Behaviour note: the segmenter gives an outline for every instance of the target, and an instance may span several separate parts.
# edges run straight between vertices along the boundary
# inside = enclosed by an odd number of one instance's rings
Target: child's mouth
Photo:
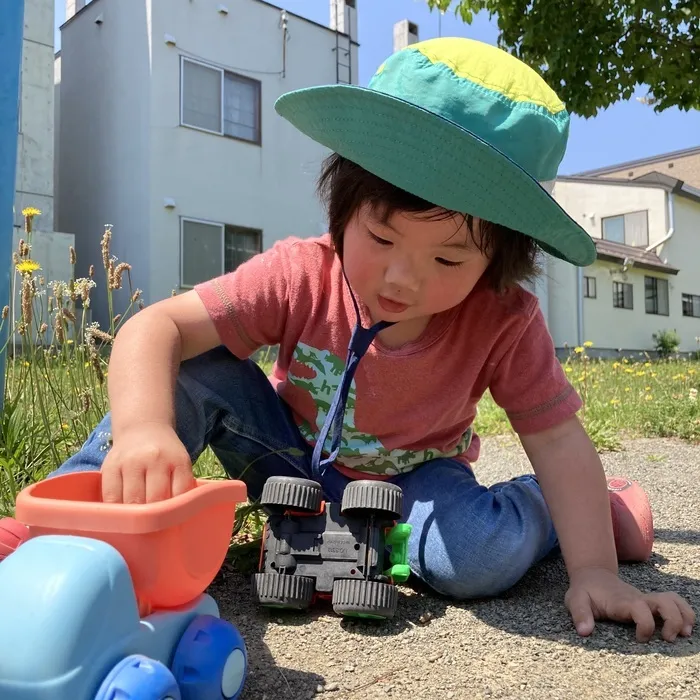
[[[378,294],[378,301],[380,306],[386,311],[392,313],[400,313],[404,311],[408,308],[408,304],[402,304],[386,298]]]

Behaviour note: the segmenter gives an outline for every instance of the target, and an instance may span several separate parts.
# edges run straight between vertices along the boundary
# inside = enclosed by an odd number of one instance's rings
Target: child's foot
[[[652,512],[648,498],[641,486],[637,483],[621,477],[612,477],[607,480],[611,509],[615,542],[619,561],[647,561],[651,554],[654,538],[654,534]]]
[[[0,519],[0,562],[15,551],[28,537],[29,533],[27,527],[16,520],[12,518]]]

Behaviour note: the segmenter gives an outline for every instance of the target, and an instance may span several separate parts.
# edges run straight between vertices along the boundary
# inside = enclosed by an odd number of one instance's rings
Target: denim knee
[[[450,551],[448,555],[444,550],[436,549],[424,550],[420,559],[413,571],[437,592],[455,599],[465,600],[497,596],[511,588],[518,582],[539,558],[539,543],[535,541],[529,543],[523,539],[500,537],[484,533],[466,533],[462,546],[456,551]]]

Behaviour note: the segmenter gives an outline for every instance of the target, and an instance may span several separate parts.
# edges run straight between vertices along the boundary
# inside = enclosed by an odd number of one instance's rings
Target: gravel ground
[[[243,700],[299,700],[316,697],[360,700],[366,698],[456,699],[511,698],[559,700],[611,699],[700,698],[700,638],[696,629],[693,637],[669,644],[657,637],[647,645],[635,642],[633,627],[601,622],[588,640],[577,637],[563,603],[567,577],[560,559],[552,558],[535,567],[514,589],[497,599],[454,604],[416,585],[402,587],[397,618],[388,622],[353,622],[334,615],[330,607],[317,609],[310,614],[283,614],[258,609],[251,604],[247,577],[224,570],[211,589],[224,617],[237,625],[246,639],[251,667]],[[675,590],[686,597],[700,618],[700,447],[674,440],[648,439],[625,443],[623,451],[602,455],[607,473],[635,478],[647,489],[654,510],[656,542],[652,559],[648,564],[622,566],[622,577],[644,590]],[[476,471],[483,483],[491,483],[528,471],[528,463],[519,444],[507,438],[485,440]]]

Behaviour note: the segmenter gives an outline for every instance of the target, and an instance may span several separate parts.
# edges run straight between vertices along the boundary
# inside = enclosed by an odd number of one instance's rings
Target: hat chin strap
[[[313,452],[311,465],[313,478],[319,482],[326,470],[336,459],[340,449],[346,403],[353,377],[359,363],[379,331],[391,326],[396,322],[381,321],[368,328],[362,326],[359,309],[356,299],[343,268],[343,274],[351,296],[355,310],[357,320],[350,339],[345,368]],[[332,426],[333,432],[330,455],[325,459],[321,460],[323,449]]]

